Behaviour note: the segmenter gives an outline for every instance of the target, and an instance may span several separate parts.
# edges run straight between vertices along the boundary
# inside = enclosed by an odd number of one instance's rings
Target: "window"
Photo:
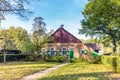
[[[67,48],[65,47],[62,48],[62,53],[63,55],[67,55]]]
[[[43,48],[42,47],[41,52],[46,52],[46,50],[47,49]]]
[[[63,51],[67,51],[67,48],[63,47],[62,50]]]
[[[46,50],[47,49],[43,48],[42,47],[40,55],[41,54],[42,55],[46,55]]]
[[[50,50],[50,55],[52,56],[56,54],[55,49],[56,48],[51,47]]]

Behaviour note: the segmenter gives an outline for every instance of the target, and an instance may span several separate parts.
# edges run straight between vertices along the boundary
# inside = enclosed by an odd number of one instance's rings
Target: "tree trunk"
[[[38,53],[39,52],[35,51],[35,59],[37,62],[37,57]]]
[[[113,45],[114,45],[113,50],[114,54],[116,51],[116,40],[114,36],[113,38]]]
[[[4,54],[3,52],[4,56],[4,64],[6,64],[6,55],[5,44],[4,46]]]

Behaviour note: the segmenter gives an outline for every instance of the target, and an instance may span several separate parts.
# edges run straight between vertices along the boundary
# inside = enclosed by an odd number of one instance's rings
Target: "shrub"
[[[101,64],[101,57],[103,56],[97,56],[99,57],[95,57],[91,62],[95,64]]]
[[[116,63],[117,64],[116,68],[116,72],[119,72],[120,74],[120,57],[118,57]]]
[[[76,63],[80,63],[78,62],[85,61],[79,58],[74,58],[73,62]]]
[[[26,60],[31,61],[35,61],[35,56],[33,55],[27,55]]]
[[[59,56],[58,59],[59,62],[66,62],[67,58],[67,56],[63,55],[61,56]]]
[[[67,56],[62,55],[60,56],[48,56],[48,59],[47,57],[46,61],[57,62],[65,62],[67,60]]]
[[[58,58],[58,56],[52,56],[51,59],[53,60],[57,60]]]
[[[102,56],[101,60],[102,64],[108,68],[110,68],[114,70],[116,72],[120,72],[120,58],[115,56]]]

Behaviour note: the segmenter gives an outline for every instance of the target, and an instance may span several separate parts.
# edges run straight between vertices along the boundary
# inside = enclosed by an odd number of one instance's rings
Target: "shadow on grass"
[[[9,62],[5,63],[7,64],[1,63],[0,62],[0,66],[7,66],[16,65],[14,66],[21,65],[26,65],[37,64],[35,65],[40,64],[57,64],[57,62],[52,62],[40,61],[13,61]],[[58,64],[60,64],[59,62]]]
[[[85,73],[75,74],[71,74],[56,76],[54,75],[49,77],[45,77],[37,79],[38,80],[120,80],[120,76],[119,79],[115,78],[113,78],[109,76],[111,72],[94,72],[92,73]]]
[[[24,67],[20,66],[22,67],[15,67],[11,68],[13,67],[7,68],[1,68],[0,70],[10,70],[13,69],[11,70],[16,69],[28,69],[39,68],[43,70],[44,69],[50,68],[54,66],[22,66]]]

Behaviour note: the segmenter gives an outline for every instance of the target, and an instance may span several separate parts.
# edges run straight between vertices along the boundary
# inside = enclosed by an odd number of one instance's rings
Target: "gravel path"
[[[29,75],[20,79],[21,80],[37,80],[35,79],[40,78],[49,73],[59,68],[60,67],[61,67],[67,64],[68,63],[64,63],[59,65],[58,65],[47,69],[39,72],[37,73],[35,73],[31,75]]]

